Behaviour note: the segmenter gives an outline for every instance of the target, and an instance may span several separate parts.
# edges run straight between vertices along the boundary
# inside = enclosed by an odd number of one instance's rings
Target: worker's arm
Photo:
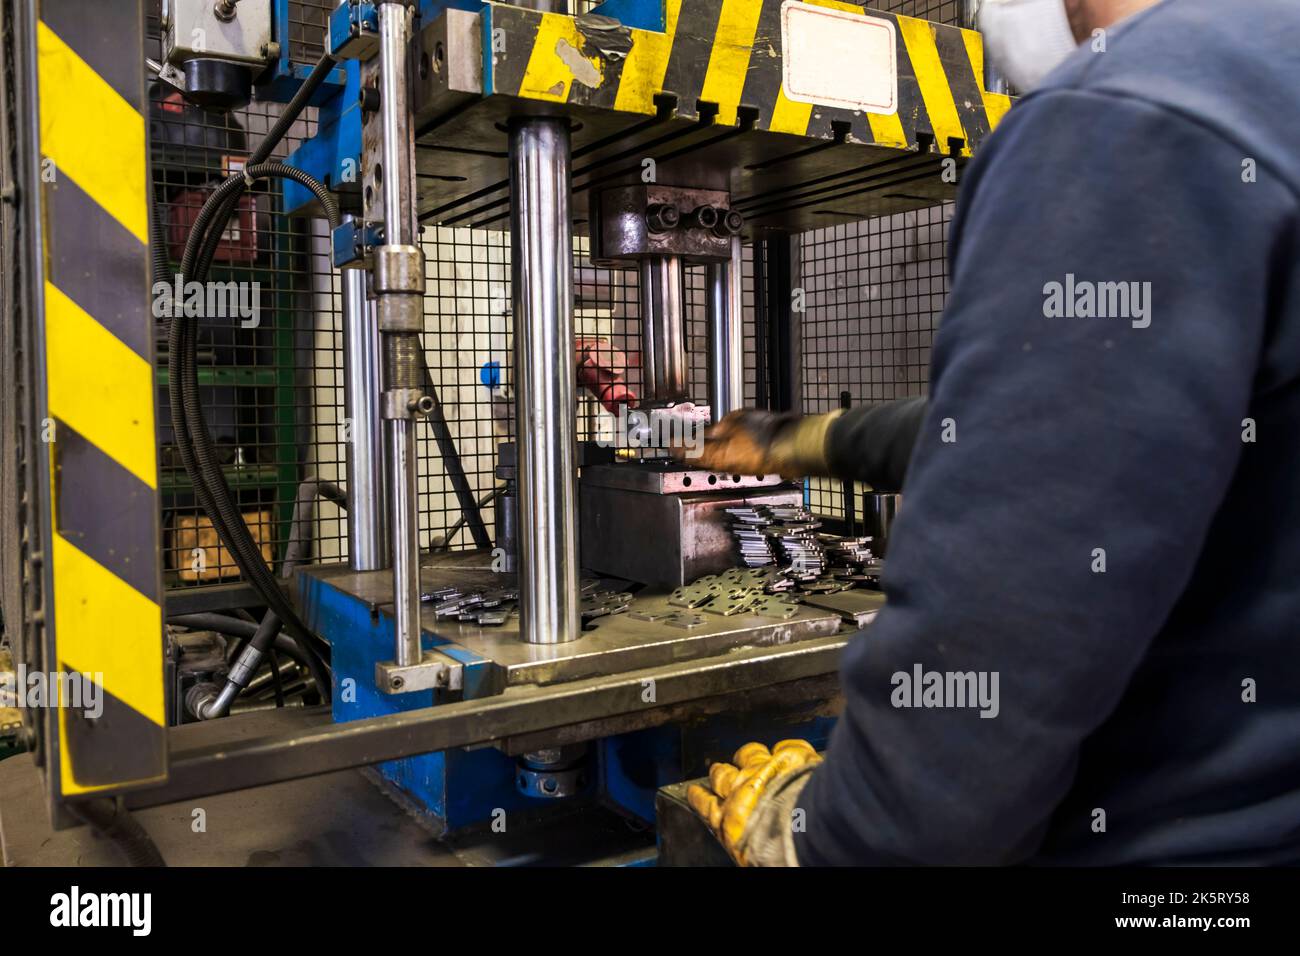
[[[915,397],[845,411],[829,428],[825,448],[828,474],[833,477],[866,482],[876,491],[893,492],[901,490],[913,449],[926,414],[927,403],[925,398]]]
[[[885,583],[888,605],[844,654],[841,673],[846,706],[826,756],[799,795],[793,844],[802,864],[1003,863],[1026,859],[1038,849],[1046,825],[1073,782],[1080,745],[1116,708],[1148,647],[1184,591],[1244,448],[1242,438],[1269,312],[1282,295],[1274,271],[1295,254],[1295,197],[1262,167],[1256,183],[1242,181],[1246,146],[1156,106],[1123,97],[1068,90],[1039,93],[1018,105],[968,172],[953,229],[953,286],[935,347],[930,402],[907,476],[907,503],[895,525]],[[974,675],[987,696],[970,707],[929,706],[912,680],[917,671]],[[1088,317],[1087,295],[1099,293],[1119,310],[1124,293],[1104,283],[1124,283],[1129,305],[1121,317]],[[1062,824],[1087,833],[1092,819],[1082,814]]]
[[[916,397],[813,416],[750,410],[734,411],[708,431],[700,456],[693,461],[700,467],[743,474],[780,474],[790,477],[821,476],[862,481],[881,491],[899,491],[925,412],[925,398]]]

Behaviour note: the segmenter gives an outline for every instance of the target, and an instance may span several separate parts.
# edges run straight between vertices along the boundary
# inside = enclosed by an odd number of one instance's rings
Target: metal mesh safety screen
[[[321,283],[330,266],[325,249],[312,241],[311,223],[283,216],[278,181],[261,181],[241,201],[217,247],[209,280],[227,287],[219,314],[200,318],[197,360],[201,403],[226,479],[264,557],[277,566],[284,556],[296,489],[307,470],[341,466],[340,449],[313,439],[320,410],[342,402],[341,342],[316,333]],[[280,104],[256,102],[234,111],[203,110],[184,102],[177,91],[149,76],[150,170],[155,204],[172,268],[178,267],[193,221],[213,188],[239,166],[279,117]],[[238,569],[202,512],[173,441],[167,386],[167,317],[156,320],[160,481],[165,581],[172,588],[228,583],[239,579]],[[304,58],[319,56],[327,0],[290,4],[291,42]],[[308,108],[271,156],[280,160],[315,132],[315,110]],[[147,23],[146,56],[159,59],[161,43],[157,4]]]
[[[833,225],[800,236],[801,284],[806,299],[802,320],[802,411],[807,415],[927,393],[931,347],[948,291],[947,233],[953,204],[944,203],[896,215]],[[888,12],[954,25],[962,23],[962,0],[882,0],[867,5]],[[809,508],[827,517],[842,518],[845,514],[842,482],[812,478],[806,486]],[[863,487],[854,489],[860,499]]]
[[[202,320],[199,347],[201,395],[205,414],[239,507],[273,565],[283,560],[298,485],[309,476],[346,484],[346,441],[340,283],[331,265],[324,222],[285,216],[277,187],[258,186],[219,245],[211,279],[247,285],[256,315]],[[802,325],[802,400],[805,413],[838,408],[845,392],[853,405],[925,392],[932,336],[946,295],[946,204],[890,217],[831,225],[800,236],[801,284],[806,296]],[[493,527],[498,444],[513,438],[510,242],[506,231],[425,226],[422,232],[427,281],[424,343],[430,372],[467,477],[489,529]],[[208,192],[246,156],[279,116],[280,104],[256,102],[227,114],[197,110],[154,82],[150,111],[151,171],[173,265],[178,262],[188,228]],[[165,574],[172,589],[237,582],[238,568],[210,531],[173,449],[166,385],[165,323],[159,319],[159,411]],[[638,278],[635,269],[594,267],[581,237],[575,241],[575,331],[579,341],[598,340],[628,359],[627,385],[635,395],[641,388]],[[424,549],[473,546],[430,429],[422,425],[419,474],[421,544]],[[685,304],[693,399],[707,402],[705,295],[703,267],[687,269]],[[291,2],[289,47],[294,61],[313,62],[323,49],[324,24],[333,0]],[[347,559],[346,513],[322,499],[316,506],[312,559],[330,561]],[[757,400],[753,254],[747,246],[743,276],[746,400]],[[953,24],[961,18],[959,0],[883,1],[876,8]],[[579,439],[608,433],[608,416],[589,393],[579,390]],[[809,503],[820,514],[842,515],[840,484],[817,481],[809,485]],[[315,109],[308,109],[273,155],[280,159],[315,132]],[[160,55],[157,10],[150,17],[147,56]]]

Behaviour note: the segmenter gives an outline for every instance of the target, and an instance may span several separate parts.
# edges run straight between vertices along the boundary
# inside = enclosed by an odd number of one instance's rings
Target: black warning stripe
[[[921,91],[902,32],[898,25],[898,17],[893,14],[876,14],[894,23],[896,32],[896,48],[898,79],[898,114],[909,148],[915,148],[923,136],[934,137],[933,130]]]
[[[983,100],[983,77],[977,77],[960,29],[946,28],[935,31],[936,43],[941,61],[960,116],[967,135],[967,145],[978,144],[993,131]]]
[[[158,541],[155,523],[139,519],[154,509],[154,491],[67,424],[59,420],[56,426],[54,452],[57,511],[54,528],[63,538],[146,596],[153,598],[162,590],[157,558]]]
[[[784,0],[763,0],[750,59],[740,102],[744,106],[758,110],[756,125],[760,128],[768,128],[784,81],[782,64],[783,42],[781,23],[781,8]],[[779,56],[773,57],[768,54],[769,49],[775,51]]]
[[[112,0],[108,3],[88,3],[84,0],[40,0],[40,19],[74,49],[81,58],[128,103],[139,112],[144,113],[144,92],[141,77],[143,63],[142,38],[137,37],[132,45],[123,46],[122,32],[104,21],[113,19],[133,23],[135,15],[136,0]]]
[[[78,678],[83,706],[68,700],[49,716],[48,761],[54,793],[62,797],[115,792],[165,779],[167,763],[161,587],[158,553],[156,390],[152,360],[154,330],[148,274],[148,175],[143,58],[144,13],[142,0],[117,0],[103,16],[88,15],[89,4],[72,0],[43,0],[37,25],[40,155],[51,160],[55,175],[40,180],[41,214],[44,222],[42,352],[45,409],[56,422],[55,439],[42,457],[50,524],[46,659]],[[102,711],[86,706],[93,692]]]
[[[492,51],[492,73],[494,92],[516,96],[519,92],[537,41],[542,15],[534,11],[503,4],[495,4],[490,8],[492,31],[486,42],[496,43],[499,36],[503,42]]]
[[[885,20],[895,25],[899,108],[888,119],[829,105],[802,106],[809,119],[784,109],[778,130],[831,141],[843,130],[852,140],[918,149],[923,142],[947,153],[949,137],[960,137],[969,147],[978,144],[992,129],[981,80],[971,60],[961,29],[857,6],[865,14]],[[604,52],[594,34],[571,18],[507,6],[492,6],[493,35],[501,34],[507,41],[494,57],[494,92],[611,109],[619,100],[626,58]],[[724,22],[724,0],[695,0],[682,6],[671,44],[664,53],[649,54],[663,64],[661,91],[676,97],[676,116],[695,121],[703,89],[720,78],[709,73],[743,66],[738,106],[755,117],[754,128],[769,129],[781,98],[783,76],[781,0],[760,0],[751,54],[743,58],[732,50],[725,60],[715,62],[719,32],[731,32],[735,23]],[[602,79],[594,87],[580,81],[555,57],[562,38],[575,47],[575,53],[599,65]],[[920,78],[910,52],[909,41],[924,61]],[[646,82],[645,60],[635,82]],[[930,115],[930,107],[939,112],[938,121]],[[724,122],[731,123],[728,102]],[[644,105],[645,95],[633,98]]]
[[[148,249],[78,185],[70,176],[61,176],[45,186],[46,211],[47,275],[51,282],[142,358],[150,359],[154,338],[153,325],[147,315],[150,299],[141,293],[141,268]]]
[[[698,103],[705,80],[722,11],[723,0],[688,0],[682,7],[664,78],[663,89],[679,98],[676,110],[678,116],[689,119],[698,119]]]
[[[123,782],[158,779],[157,754],[166,750],[166,729],[148,718],[106,689],[78,673],[74,664],[60,661],[60,669],[77,687],[68,694],[74,703],[79,694],[81,706],[66,706],[60,709],[63,736],[75,759],[76,782],[85,789],[110,788]],[[129,745],[113,746],[112,741],[124,742]],[[93,710],[85,705],[94,701]]]

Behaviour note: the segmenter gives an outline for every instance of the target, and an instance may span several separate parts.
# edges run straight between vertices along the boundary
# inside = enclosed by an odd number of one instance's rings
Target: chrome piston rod
[[[570,138],[567,120],[552,118],[524,118],[511,121],[509,136],[517,442],[519,581],[521,635],[528,644],[553,644],[574,640],[581,634],[578,585],[576,457],[576,373],[574,351]]]
[[[399,667],[420,663],[421,651],[416,422],[433,404],[424,391],[424,362],[420,334],[423,328],[424,262],[417,241],[414,141],[408,97],[411,73],[409,58],[414,11],[407,4],[387,0],[379,5],[379,83],[381,132],[380,169],[368,171],[381,193],[385,243],[374,251],[373,279],[384,358],[383,410],[391,464],[389,505],[391,510],[394,591],[395,659]]]
[[[712,417],[715,422],[730,412],[744,407],[742,281],[743,255],[740,237],[735,235],[732,239],[731,256],[729,262],[709,264],[706,268],[706,297],[708,336],[708,387]]]
[[[642,373],[645,404],[663,404],[685,400],[689,391],[689,371],[686,345],[683,300],[684,275],[682,260],[677,256],[649,256],[640,261],[640,294],[642,325]]]
[[[342,322],[345,380],[345,432],[348,503],[348,550],[350,567],[356,571],[378,570],[390,566],[391,554],[386,458],[380,412],[381,377],[380,342],[374,305],[367,300],[365,271],[345,268],[342,272]]]

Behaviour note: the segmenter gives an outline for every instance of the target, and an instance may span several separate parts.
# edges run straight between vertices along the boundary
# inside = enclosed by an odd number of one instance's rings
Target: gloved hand
[[[823,760],[805,740],[791,739],[778,742],[770,751],[761,743],[747,743],[734,754],[734,764],[719,762],[710,768],[708,789],[696,783],[688,788],[687,797],[689,804],[708,824],[737,865],[795,865],[790,835],[792,810],[808,774]]]
[[[806,417],[791,413],[779,413],[743,408],[731,413],[706,431],[702,451],[695,457],[688,457],[685,449],[673,449],[674,456],[697,467],[725,473],[748,475],[779,474],[787,478],[830,475],[825,446],[830,425],[842,412]]]

